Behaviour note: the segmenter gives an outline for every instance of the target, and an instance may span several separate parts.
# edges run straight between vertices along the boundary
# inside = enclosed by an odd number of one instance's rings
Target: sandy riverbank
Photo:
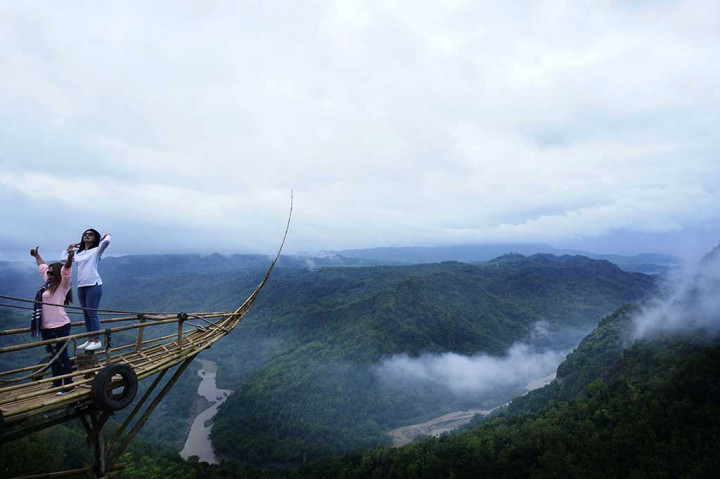
[[[510,403],[506,403],[490,409],[473,409],[453,412],[445,414],[422,423],[404,426],[388,431],[392,438],[394,447],[400,447],[410,443],[420,436],[438,436],[446,432],[449,432],[461,426],[469,423],[476,414],[486,415],[501,407],[505,406]],[[550,383],[555,377],[555,373],[543,377],[532,381],[525,386],[528,391],[542,387]]]

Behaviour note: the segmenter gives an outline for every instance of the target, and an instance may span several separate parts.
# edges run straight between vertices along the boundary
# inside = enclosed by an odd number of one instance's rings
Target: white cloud
[[[290,251],[385,245],[491,241],[548,241],[605,236],[619,230],[675,232],[719,222],[716,126],[720,103],[720,34],[717,2],[669,2],[634,5],[563,2],[303,2],[243,3],[219,1],[60,5],[10,1],[0,6],[0,121],[1,196],[13,201],[4,222],[19,228],[2,235],[26,234],[56,212],[45,205],[60,204],[70,207],[72,231],[80,232],[91,219],[128,239],[153,224],[176,239],[164,245],[174,250],[191,249],[208,233],[220,252],[266,248],[281,231],[290,188],[296,189],[296,217],[289,242]],[[82,196],[98,188],[103,192],[88,203]],[[140,241],[126,251],[145,252]]]
[[[631,337],[637,339],[652,337],[662,333],[699,330],[715,336],[720,330],[720,244],[715,249],[701,260],[689,262],[671,276],[663,286],[662,292],[642,306],[640,310],[633,319],[634,327]]]
[[[382,362],[377,368],[377,373],[383,380],[391,382],[408,381],[435,385],[458,395],[487,393],[501,387],[522,386],[553,373],[564,358],[566,353],[551,350],[537,351],[526,344],[518,343],[510,347],[506,355],[497,357],[483,354],[468,356],[451,353],[428,355],[412,358],[405,354],[394,356]]]

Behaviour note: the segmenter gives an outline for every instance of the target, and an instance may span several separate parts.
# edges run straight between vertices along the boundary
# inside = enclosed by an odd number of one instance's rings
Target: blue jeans
[[[102,285],[95,285],[91,286],[78,287],[78,298],[82,308],[90,308],[90,310],[83,309],[86,330],[89,332],[100,330],[100,323],[97,311],[93,311],[99,307],[102,291]]]
[[[72,373],[72,365],[69,358],[67,348],[65,348],[56,361],[52,363],[51,368],[53,377]],[[41,329],[42,340],[61,338],[69,335],[71,327],[70,323],[57,328]],[[53,358],[57,354],[59,350],[63,348],[67,341],[48,345],[48,349]],[[53,380],[52,387],[60,387],[63,383],[66,385],[74,383],[71,376],[62,380]]]

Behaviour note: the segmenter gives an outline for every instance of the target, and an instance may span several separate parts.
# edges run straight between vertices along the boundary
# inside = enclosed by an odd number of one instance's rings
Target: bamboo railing
[[[94,406],[91,394],[94,375],[111,364],[122,364],[130,366],[139,380],[164,372],[177,365],[192,359],[230,332],[243,319],[255,302],[280,256],[288,232],[292,210],[292,197],[290,214],[280,248],[259,284],[235,311],[221,312],[154,314],[143,313],[100,320],[102,326],[111,326],[99,331],[79,333],[60,338],[0,347],[0,356],[53,344],[64,343],[76,364],[70,374],[52,377],[49,373],[49,364],[30,365],[0,372],[0,441],[11,440],[29,433],[79,416]],[[79,357],[75,348],[77,340],[100,335],[105,349],[96,351],[97,366],[81,369],[77,365]],[[74,390],[60,396],[54,394],[68,386],[48,387],[52,381],[72,377]],[[0,338],[29,333],[29,328],[0,331]],[[146,338],[145,330],[157,330],[163,332],[157,337]],[[176,328],[171,335],[165,330],[176,324]],[[123,344],[113,345],[119,339],[123,340]],[[0,295],[4,299],[20,299]],[[74,323],[74,327],[85,323]]]

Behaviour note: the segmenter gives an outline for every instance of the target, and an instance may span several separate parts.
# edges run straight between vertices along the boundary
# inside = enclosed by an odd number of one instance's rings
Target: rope
[[[14,308],[16,309],[29,310],[31,311],[35,309],[33,307],[29,307],[17,305],[15,305],[0,303],[0,307]],[[76,315],[83,314],[82,311],[69,311],[68,314],[74,314]],[[103,313],[104,315],[107,314],[111,314],[109,313]],[[50,303],[46,303],[44,304],[48,304]]]
[[[17,305],[4,304],[0,304],[0,307],[5,307],[19,309],[28,310],[32,310],[35,308]]]
[[[99,309],[76,306],[43,302],[42,304],[53,306],[59,306],[64,307],[67,309],[72,309],[84,311],[95,311],[101,313],[120,314],[137,315],[141,314],[152,315],[170,315],[179,314],[176,312],[144,312],[128,311],[104,309]],[[36,301],[32,300],[4,295],[0,295],[0,298],[27,303],[36,303]]]
[[[206,319],[195,314],[189,314],[188,317],[190,318],[194,318],[199,319],[210,325],[220,329],[227,332],[230,331],[226,328],[218,325],[217,324],[207,320]]]
[[[10,384],[31,379],[32,377],[42,373],[48,369],[59,357],[67,348],[71,340],[66,340],[62,348],[58,350],[57,354],[41,368],[25,376],[17,378],[9,379],[0,379],[0,384]],[[75,341],[74,339],[71,341]]]

